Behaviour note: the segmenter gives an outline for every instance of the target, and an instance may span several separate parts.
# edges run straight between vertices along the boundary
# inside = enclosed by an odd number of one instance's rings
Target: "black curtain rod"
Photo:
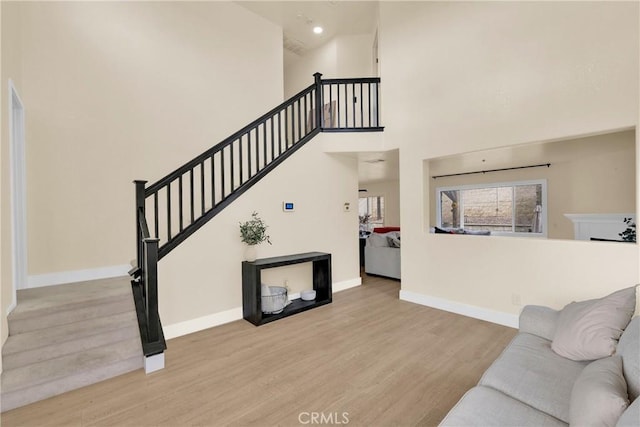
[[[443,175],[432,176],[433,179],[441,178],[446,177],[466,175],[484,173],[512,170],[531,168],[542,167],[550,167],[552,163],[543,164],[524,166],[514,167],[497,169],[468,172],[451,174]]]

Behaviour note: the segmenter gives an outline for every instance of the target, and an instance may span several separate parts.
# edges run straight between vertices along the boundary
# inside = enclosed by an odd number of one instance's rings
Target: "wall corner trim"
[[[164,335],[167,340],[203,330],[235,321],[243,319],[243,312],[242,307],[238,307],[193,319],[180,322],[164,326],[163,331]],[[362,285],[362,279],[359,277],[352,279],[333,283],[332,286],[334,293]]]
[[[495,311],[481,307],[469,305],[450,300],[426,295],[404,290],[400,291],[399,299],[405,301],[414,303],[458,314],[482,320],[517,329],[519,325],[519,315]]]

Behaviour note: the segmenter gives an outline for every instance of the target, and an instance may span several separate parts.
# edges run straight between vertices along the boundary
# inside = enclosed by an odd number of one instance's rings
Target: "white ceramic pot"
[[[257,256],[257,245],[247,245],[245,249],[245,260],[249,262],[252,262],[256,260]]]

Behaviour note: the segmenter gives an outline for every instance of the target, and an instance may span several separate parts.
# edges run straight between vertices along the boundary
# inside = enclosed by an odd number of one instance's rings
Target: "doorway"
[[[25,122],[24,105],[11,79],[9,81],[9,126],[10,148],[10,170],[11,204],[12,243],[13,301],[10,309],[14,308],[17,302],[16,293],[18,289],[23,289],[27,287],[27,243],[26,220],[26,165],[25,132]]]

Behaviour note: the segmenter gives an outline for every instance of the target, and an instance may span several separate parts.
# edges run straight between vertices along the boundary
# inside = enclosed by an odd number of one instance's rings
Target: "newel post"
[[[134,180],[135,188],[136,212],[136,225],[135,223],[136,231],[136,238],[137,260],[136,258],[137,263],[136,267],[140,268],[142,267],[143,259],[142,231],[140,227],[140,214],[145,215],[145,185],[148,181],[140,180]]]
[[[315,101],[315,120],[317,128],[322,129],[323,127],[323,100],[322,79],[321,81],[322,74],[317,71],[314,75],[315,81],[315,88],[316,92]]]
[[[148,336],[149,342],[157,342],[160,336],[159,331],[158,296],[157,274],[158,254],[158,245],[159,239],[155,238],[146,238],[143,243],[145,256],[144,259],[145,281],[144,281],[146,300],[146,314],[148,330]]]

